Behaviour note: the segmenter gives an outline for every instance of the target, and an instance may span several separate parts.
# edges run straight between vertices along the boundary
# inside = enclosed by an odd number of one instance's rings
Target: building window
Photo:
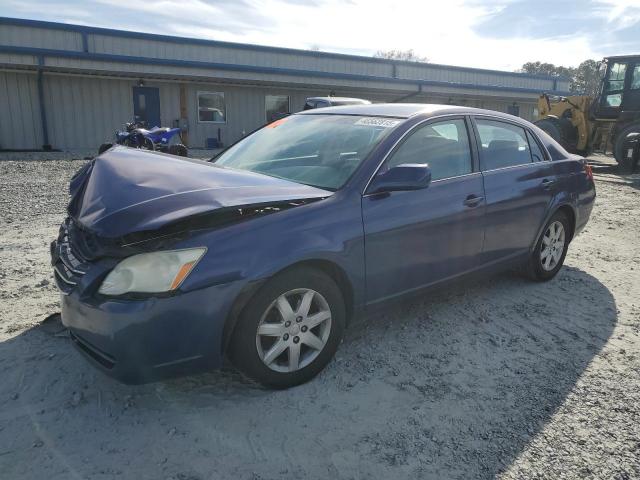
[[[270,123],[281,118],[289,113],[289,96],[285,95],[265,95],[265,105],[266,119],[267,123]]]
[[[226,113],[224,93],[218,92],[198,92],[197,96],[198,102],[198,116],[199,122],[224,123],[226,122]]]

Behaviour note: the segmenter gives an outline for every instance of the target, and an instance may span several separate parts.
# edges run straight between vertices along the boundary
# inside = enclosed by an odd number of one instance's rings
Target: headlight
[[[206,247],[190,249],[157,252],[134,255],[120,262],[107,276],[99,289],[99,293],[107,295],[119,295],[130,292],[149,293],[156,293],[165,292],[177,289],[189,274],[206,251]]]

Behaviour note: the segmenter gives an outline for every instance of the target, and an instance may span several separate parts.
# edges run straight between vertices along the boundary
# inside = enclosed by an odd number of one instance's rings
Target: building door
[[[160,114],[160,109],[159,88],[155,87],[133,87],[133,95],[134,115],[137,120],[145,122],[147,128],[152,128],[156,126],[161,127]]]

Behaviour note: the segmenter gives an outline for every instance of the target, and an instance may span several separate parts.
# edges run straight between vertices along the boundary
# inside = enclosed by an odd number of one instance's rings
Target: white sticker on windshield
[[[401,120],[376,117],[366,117],[358,120],[354,125],[375,126],[379,127],[388,128],[396,126]]]

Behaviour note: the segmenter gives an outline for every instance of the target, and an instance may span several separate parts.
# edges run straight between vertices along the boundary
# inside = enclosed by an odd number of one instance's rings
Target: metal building
[[[333,95],[366,98],[375,102],[408,102],[461,104],[509,112],[531,120],[539,93],[566,94],[569,86],[566,78],[372,58],[368,57],[184,38],[57,23],[0,17],[0,149],[39,149],[46,145],[58,149],[92,149],[113,138],[113,132],[137,114],[150,125],[182,126],[186,141],[193,149],[231,144],[278,114],[301,110],[306,97]]]

